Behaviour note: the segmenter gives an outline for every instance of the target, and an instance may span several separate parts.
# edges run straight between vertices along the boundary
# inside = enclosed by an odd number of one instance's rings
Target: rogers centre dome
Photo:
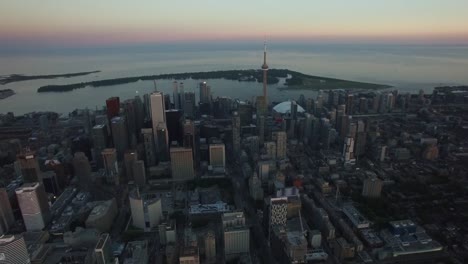
[[[273,108],[274,111],[281,114],[287,114],[291,113],[291,100],[289,100],[278,104],[275,106]],[[305,111],[298,103],[297,105],[297,112],[300,113],[304,113]]]

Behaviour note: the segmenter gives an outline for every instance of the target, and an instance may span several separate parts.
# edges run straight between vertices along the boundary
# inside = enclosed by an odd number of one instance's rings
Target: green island
[[[40,79],[47,79],[64,78],[68,78],[87,75],[100,72],[101,71],[88,71],[90,72],[86,72],[70,73],[64,74],[42,75],[33,75],[13,74],[4,76],[0,76],[0,84],[4,85],[10,83],[24,81]]]
[[[262,82],[262,70],[251,70],[239,70],[217,71],[202,72],[180,73],[168,74],[150,75],[100,80],[94,81],[60,85],[48,85],[38,88],[38,92],[64,92],[87,87],[88,86],[96,87],[117,85],[131,83],[139,81],[158,80],[169,80],[173,79],[178,80],[192,79],[197,80],[222,79],[245,82]],[[280,82],[280,78],[287,78],[285,82],[287,87],[280,89],[311,89],[315,90],[344,89],[384,89],[392,86],[385,85],[350,81],[308,75],[298,72],[285,69],[270,69],[268,72],[267,84],[276,84]]]

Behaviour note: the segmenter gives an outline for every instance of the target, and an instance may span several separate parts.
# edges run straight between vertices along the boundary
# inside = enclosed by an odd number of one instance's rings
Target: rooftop
[[[349,204],[345,204],[342,209],[343,209],[343,213],[348,217],[355,227],[360,228],[368,228],[370,225],[370,221],[365,218],[353,205]]]
[[[292,101],[289,100],[281,103],[280,103],[273,107],[273,110],[277,112],[278,113],[284,114],[288,114],[291,113],[291,107]],[[297,105],[297,111],[298,113],[302,113],[306,111],[298,104]]]
[[[189,213],[192,214],[201,214],[218,213],[222,213],[230,211],[230,210],[229,206],[225,203],[221,201],[216,202],[218,203],[210,204],[206,204],[202,205],[202,204],[195,205],[191,205],[190,208]]]

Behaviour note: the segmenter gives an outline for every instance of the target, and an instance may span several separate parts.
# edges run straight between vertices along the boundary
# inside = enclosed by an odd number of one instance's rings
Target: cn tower
[[[267,54],[266,49],[266,40],[264,43],[264,61],[262,66],[261,66],[263,73],[263,90],[264,104],[264,108],[265,114],[267,113],[268,109],[267,89],[267,76],[268,66],[266,62],[266,58]]]

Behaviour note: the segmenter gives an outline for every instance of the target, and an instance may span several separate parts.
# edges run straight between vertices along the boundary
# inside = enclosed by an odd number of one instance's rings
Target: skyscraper
[[[185,93],[184,84],[185,83],[181,82],[179,84],[179,108],[177,109],[183,110],[185,99],[184,97]]]
[[[169,142],[168,131],[166,123],[159,123],[157,127],[156,135],[157,135],[156,149],[157,151],[157,157],[159,161],[168,161],[169,157]]]
[[[257,131],[259,139],[259,143],[261,146],[264,142],[265,134],[265,115],[259,115],[261,116],[257,116]]]
[[[123,117],[116,116],[111,119],[111,125],[112,135],[114,146],[117,152],[117,156],[119,160],[122,160],[125,152],[129,146],[128,140],[127,125],[125,118]]]
[[[200,94],[200,103],[211,103],[211,87],[206,84],[208,83],[204,82],[202,82],[199,84]]]
[[[139,95],[136,95],[134,99],[135,105],[135,113],[136,123],[135,134],[138,140],[138,134],[140,133],[142,126],[143,128],[145,115],[144,105]]]
[[[173,109],[171,110],[167,110],[166,113],[166,124],[167,126],[169,139],[168,142],[173,142],[175,141],[179,143],[182,143],[183,139],[183,130],[182,126],[183,118],[183,114],[182,110],[177,109]]]
[[[234,112],[232,118],[232,126],[233,142],[233,146],[234,156],[237,157],[240,155],[240,150],[241,148],[240,143],[241,145],[240,134],[240,125],[241,127],[240,117],[238,113],[239,112]]]
[[[156,149],[156,153],[160,155],[166,151],[167,151],[168,141],[169,140],[167,132],[166,117],[166,108],[164,100],[164,95],[161,91],[152,93],[150,98],[151,102],[151,120],[153,125],[153,129],[154,141]],[[163,138],[160,137],[163,136]]]
[[[23,180],[25,183],[38,182],[42,182],[42,179],[40,173],[39,165],[37,159],[35,155],[35,152],[28,150],[24,150],[23,152],[17,155],[17,159],[18,159],[21,170],[21,175],[22,173]]]
[[[297,115],[298,107],[297,102],[293,100],[291,100],[291,114],[290,112],[291,118],[292,120],[296,120],[297,119]]]
[[[186,117],[193,118],[195,117],[195,108],[196,104],[195,93],[191,92],[186,92],[188,93],[182,94],[182,95],[184,99],[183,106],[184,113]]]
[[[150,104],[152,124],[154,136],[154,141],[157,145],[158,140],[157,139],[157,135],[158,127],[160,123],[166,123],[166,118],[165,105],[164,94],[161,92],[153,92],[150,96]],[[158,147],[156,144],[156,148],[158,151]]]
[[[276,150],[276,155],[278,159],[284,159],[286,158],[287,144],[287,136],[286,132],[282,131],[272,132],[272,140],[276,142],[277,152]]]
[[[264,109],[266,110],[268,109],[268,105],[267,88],[267,73],[269,66],[268,68],[266,57],[267,59],[266,41],[264,44],[264,59],[263,64],[261,68],[263,72],[263,91],[264,105]]]
[[[50,218],[50,211],[48,202],[47,195],[42,184],[36,182],[34,183],[27,183],[17,189],[16,188],[16,193],[19,205],[27,231],[39,231],[43,229],[47,224]]]
[[[347,95],[346,104],[346,114],[348,115],[352,115],[354,111],[354,98],[353,94],[349,94]]]
[[[266,153],[272,160],[276,160],[277,156],[276,153],[277,149],[276,144],[275,142],[266,142],[265,145]]]
[[[78,184],[82,187],[87,187],[91,182],[91,167],[88,159],[84,153],[82,152],[75,152],[73,160],[73,164],[74,174],[75,176],[78,180]]]
[[[119,184],[119,170],[117,160],[117,153],[115,148],[107,148],[102,151],[103,162],[104,166],[105,174],[107,183],[116,185]]]
[[[133,168],[134,164],[138,159],[138,156],[136,151],[132,150],[127,150],[124,155],[124,161],[125,171],[125,175],[127,180],[134,180]]]
[[[192,148],[180,148],[176,147],[170,149],[172,176],[174,180],[190,180],[195,178],[194,165],[192,152]]]
[[[343,158],[346,164],[347,163],[351,163],[355,162],[354,153],[353,154],[354,148],[354,140],[352,137],[348,136],[347,136],[344,141],[343,150]]]
[[[183,140],[183,147],[188,148],[195,148],[195,126],[193,121],[189,119],[186,119],[183,126],[183,135],[184,133]]]
[[[93,127],[92,132],[94,158],[98,167],[102,167],[102,159],[101,152],[107,147],[108,143],[108,137],[107,129],[105,124],[98,124]]]
[[[119,97],[111,97],[106,100],[107,115],[108,119],[112,119],[114,117],[119,115],[120,109],[120,101]]]
[[[135,147],[137,142],[137,138],[136,134],[137,130],[136,104],[134,99],[127,99],[129,100],[125,100],[123,104],[124,108],[124,113],[127,126],[128,141],[130,146]]]
[[[180,101],[180,97],[178,89],[178,82],[174,80],[173,85],[173,96],[174,108],[176,109],[180,109],[181,107]]]
[[[5,235],[0,237],[0,263],[11,264],[24,264],[31,263],[28,251],[28,249],[23,236],[21,235]]]
[[[133,178],[136,186],[142,187],[145,186],[146,182],[146,170],[145,165],[143,160],[138,160],[133,163]]]
[[[6,188],[0,188],[0,236],[1,236],[8,232],[11,226],[13,225],[15,221],[10,201]]]
[[[156,160],[155,147],[153,131],[151,128],[144,128],[140,130],[143,136],[143,140],[145,156],[145,161],[147,166],[152,166],[156,165]]]

